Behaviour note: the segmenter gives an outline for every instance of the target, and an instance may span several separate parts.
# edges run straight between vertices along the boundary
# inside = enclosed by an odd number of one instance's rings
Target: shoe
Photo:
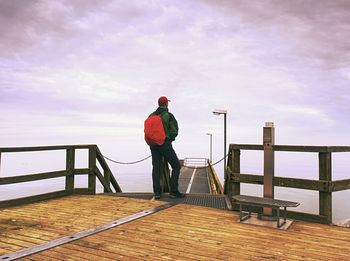
[[[161,197],[161,195],[159,194],[155,194],[155,197],[154,195],[155,200],[159,200]]]
[[[169,197],[172,198],[184,198],[185,196],[185,194],[181,193],[178,191],[176,192],[170,192]]]

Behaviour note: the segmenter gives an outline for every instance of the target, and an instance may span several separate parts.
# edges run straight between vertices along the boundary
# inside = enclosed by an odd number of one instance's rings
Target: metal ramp
[[[198,193],[211,193],[210,185],[208,177],[208,168],[206,167],[186,167],[186,166],[181,169],[181,171],[179,179],[179,191],[183,193],[189,194]]]
[[[160,201],[176,204],[184,204],[200,206],[219,209],[225,209],[229,210],[232,209],[231,202],[227,196],[223,194],[218,194],[218,190],[212,187],[215,187],[214,176],[218,184],[218,180],[216,174],[213,174],[214,171],[205,158],[186,158],[183,166],[181,169],[179,180],[179,191],[186,194],[186,197],[178,199],[178,198],[173,199],[169,197],[169,193],[163,193],[160,199]],[[124,193],[120,192],[118,193],[108,193],[108,195],[122,197],[134,198],[148,200],[154,200],[154,193]]]
[[[213,176],[212,173],[213,169],[211,169],[207,158],[184,158],[184,165],[181,169],[179,180],[179,190],[184,193],[189,194],[200,193],[198,194],[206,193],[211,194],[213,189],[212,190],[212,185],[213,185],[210,181],[209,175]]]
[[[224,209],[229,210],[232,208],[231,203],[226,195],[199,194],[186,194],[186,197],[178,199],[179,198],[174,199],[169,197],[169,193],[163,193],[160,201],[177,204],[184,204],[200,206],[219,209]],[[108,195],[112,196],[121,197],[134,198],[148,200],[154,200],[154,193],[104,193],[104,195]]]

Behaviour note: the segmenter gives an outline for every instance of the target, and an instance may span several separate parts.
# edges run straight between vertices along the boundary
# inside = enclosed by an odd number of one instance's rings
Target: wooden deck
[[[150,215],[81,239],[23,258],[22,260],[199,260],[350,260],[350,229],[333,226],[295,221],[288,230],[284,230],[238,223],[239,213],[231,211],[181,204],[174,206]],[[167,202],[98,195],[92,196],[73,196],[10,208],[0,210],[0,256],[37,245],[55,239],[117,220],[143,210],[164,204]]]

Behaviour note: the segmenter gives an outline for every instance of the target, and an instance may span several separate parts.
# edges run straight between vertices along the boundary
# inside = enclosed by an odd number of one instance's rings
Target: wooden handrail
[[[293,145],[270,145],[272,146],[274,151],[297,152],[350,152],[350,146],[315,146]],[[230,144],[229,146],[229,150],[262,150],[264,149],[263,145],[257,144]]]
[[[115,192],[120,192],[122,191],[113,174],[103,156],[101,152],[97,146],[96,147],[96,157],[99,163],[103,169],[104,171],[104,177],[107,183],[109,183],[109,181],[115,190]],[[109,188],[106,188],[105,186],[104,190],[105,192],[109,192]]]
[[[104,187],[104,192],[113,192],[110,185],[114,188],[115,192],[121,192],[121,189],[111,171],[108,165],[104,159],[97,145],[90,144],[88,145],[70,145],[48,146],[24,147],[14,147],[0,148],[0,167],[1,165],[1,156],[3,153],[24,152],[50,151],[55,150],[66,150],[66,169],[57,171],[38,173],[16,176],[4,177],[0,177],[0,185],[6,185],[41,180],[62,177],[66,178],[65,190],[49,193],[10,200],[0,201],[0,207],[20,204],[38,201],[50,198],[59,197],[76,193],[81,194],[96,194],[96,176]],[[89,166],[86,168],[75,168],[75,149],[89,149]],[[74,175],[88,175],[88,188],[75,188],[74,183]],[[102,174],[96,165],[97,161],[103,169],[103,173]]]
[[[350,179],[344,179],[340,180],[334,181],[330,183],[330,187],[332,192],[340,191],[350,189]]]
[[[315,215],[307,213],[288,211],[288,215],[293,218],[322,223],[332,223],[332,192],[346,190],[350,189],[350,179],[347,179],[332,181],[332,159],[331,154],[335,152],[350,152],[350,146],[312,146],[290,145],[271,145],[273,151],[304,152],[309,152],[318,153],[319,159],[319,179],[317,180],[282,177],[273,177],[273,185],[276,186],[319,191],[319,215]],[[240,158],[241,150],[264,150],[263,145],[249,144],[230,144],[229,149],[229,156],[227,170],[229,184],[227,194],[234,195],[240,195],[240,183],[258,184],[263,186],[264,182],[264,178],[263,175],[241,173],[240,168]]]
[[[279,177],[274,177],[273,182],[274,186],[294,188],[319,191],[326,192],[330,192],[334,191],[331,186],[331,182],[322,180],[315,180],[295,178]],[[230,171],[228,171],[230,175],[231,180],[234,182],[262,185],[264,184],[263,175],[252,174],[242,173],[233,173]]]
[[[60,177],[67,176],[67,171],[65,170],[60,170],[62,171],[57,171],[41,173],[25,175],[15,176],[5,177],[1,177],[0,180],[0,185],[5,185],[19,183],[34,181],[38,181],[39,180],[55,178]]]
[[[5,153],[14,152],[25,152],[44,151],[58,150],[75,149],[88,149],[93,146],[97,146],[95,145],[92,144],[88,145],[68,145],[48,146],[43,146],[23,147],[5,147],[1,148],[0,146],[0,152],[7,152]]]

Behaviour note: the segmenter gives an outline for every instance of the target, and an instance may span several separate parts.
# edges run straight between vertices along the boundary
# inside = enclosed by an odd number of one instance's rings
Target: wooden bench
[[[236,195],[232,197],[240,206],[240,221],[243,221],[247,219],[251,216],[251,212],[249,211],[248,210],[248,214],[243,214],[244,211],[242,209],[243,206],[251,206],[266,207],[274,209],[278,210],[277,211],[277,227],[279,227],[283,226],[286,222],[286,212],[287,207],[296,207],[300,205],[300,203],[275,199],[264,197],[259,197],[244,195]],[[281,224],[280,219],[280,208],[284,208],[284,212],[283,221]]]

